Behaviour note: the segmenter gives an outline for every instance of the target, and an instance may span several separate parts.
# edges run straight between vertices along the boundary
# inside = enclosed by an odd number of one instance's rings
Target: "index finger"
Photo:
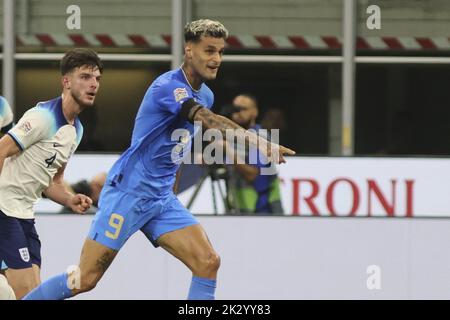
[[[295,155],[297,153],[293,150],[285,147],[283,147],[282,153],[285,154],[291,155]]]

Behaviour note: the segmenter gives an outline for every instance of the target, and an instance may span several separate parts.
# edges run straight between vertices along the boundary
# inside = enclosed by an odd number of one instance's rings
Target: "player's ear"
[[[191,59],[192,57],[192,48],[190,44],[191,43],[187,43],[185,46],[185,54],[187,58]]]
[[[65,75],[63,75],[61,80],[63,88],[66,89],[70,89],[70,80],[67,74]]]

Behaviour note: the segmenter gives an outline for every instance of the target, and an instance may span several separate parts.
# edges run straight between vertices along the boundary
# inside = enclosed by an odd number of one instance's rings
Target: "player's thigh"
[[[80,268],[83,273],[83,269],[87,271],[97,270],[103,272],[107,270],[107,269],[114,259],[118,252],[118,251],[110,248],[100,243],[90,239],[86,239],[83,246],[79,264]]]
[[[33,289],[38,286],[39,283],[36,280],[36,276],[33,267],[22,269],[16,269],[8,268],[5,272],[6,277],[10,285],[13,289],[18,300],[25,295]]]
[[[204,230],[200,225],[196,218],[184,207],[174,195],[170,195],[164,202],[161,212],[150,219],[140,230],[152,241],[155,246],[159,245],[186,264],[189,268],[194,269],[198,266],[198,262],[205,261],[216,254]]]
[[[0,274],[0,301],[3,300],[16,300],[16,297],[14,291],[10,285],[9,284],[5,276],[1,273]]]
[[[99,208],[92,222],[90,230],[88,234],[88,238],[104,246],[118,251],[124,244],[128,240],[130,236],[140,228],[141,206],[144,200],[129,194],[123,192],[111,186],[107,186],[102,192]]]
[[[159,237],[157,241],[159,245],[184,263],[191,269],[195,269],[197,263],[218,256],[207,236],[206,232],[200,224],[195,224],[184,228],[165,233]]]
[[[198,220],[180,203],[176,196],[172,194],[172,195],[162,201],[162,207],[158,212],[154,213],[155,209],[151,207],[144,210],[144,214],[151,216],[147,222],[142,226],[141,230],[156,248],[160,245],[158,240],[164,235],[195,225],[199,224]]]
[[[32,267],[34,276],[34,280],[37,285],[40,285],[41,283],[40,271],[40,266],[39,266],[35,264],[33,264]]]
[[[7,216],[0,211],[0,253],[2,268],[6,269],[5,273],[14,288],[32,288],[39,283],[34,265],[39,268],[41,260],[40,255],[40,243],[39,238],[34,227],[34,221],[30,219],[19,219]]]
[[[10,268],[5,270],[5,275],[11,283],[12,281],[16,287],[24,286],[31,287],[37,287],[41,282],[40,271],[40,267],[33,263],[31,268],[21,269],[12,269]]]
[[[79,264],[80,272],[80,279],[83,289],[90,288],[96,285],[97,283],[102,277],[116,256],[118,251],[110,248],[102,244],[90,239],[86,239],[83,246],[82,250]]]

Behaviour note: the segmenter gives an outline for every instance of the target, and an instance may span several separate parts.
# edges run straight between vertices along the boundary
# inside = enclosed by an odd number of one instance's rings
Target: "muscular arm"
[[[84,195],[80,194],[73,194],[69,189],[65,183],[63,178],[64,176],[65,165],[61,167],[55,175],[51,184],[44,191],[45,196],[55,202],[73,210],[74,212],[79,213],[83,213],[89,208],[93,201],[88,197]]]
[[[70,200],[74,195],[65,184],[63,179],[64,175],[65,166],[61,167],[55,175],[51,184],[44,191],[45,196],[55,202],[64,206],[69,207]]]
[[[234,133],[237,137],[237,141],[244,141],[250,145],[257,148],[265,154],[267,158],[279,163],[285,162],[283,155],[287,154],[290,155],[294,155],[296,151],[271,143],[254,132],[244,129],[229,119],[225,117],[216,114],[206,108],[200,106],[191,108],[187,118],[194,122],[197,121],[201,122],[203,127],[207,129],[215,129],[220,130],[224,138],[226,135],[226,131],[230,129],[235,129]],[[275,150],[276,155],[271,154]],[[279,148],[279,151],[276,149]]]
[[[20,149],[15,142],[12,137],[8,135],[4,135],[0,140],[0,176],[2,170],[5,159],[11,156],[18,154],[20,151]]]
[[[196,112],[195,112],[193,120],[202,122],[202,125],[207,129],[216,129],[221,131],[224,137],[227,129],[237,129],[246,130],[231,120],[223,116],[214,113],[206,108],[202,107]]]

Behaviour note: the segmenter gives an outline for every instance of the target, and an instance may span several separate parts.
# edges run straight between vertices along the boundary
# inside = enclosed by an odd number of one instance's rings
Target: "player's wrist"
[[[65,205],[66,207],[71,208],[74,203],[74,201],[75,195],[70,193],[67,193],[67,195],[65,201]]]

